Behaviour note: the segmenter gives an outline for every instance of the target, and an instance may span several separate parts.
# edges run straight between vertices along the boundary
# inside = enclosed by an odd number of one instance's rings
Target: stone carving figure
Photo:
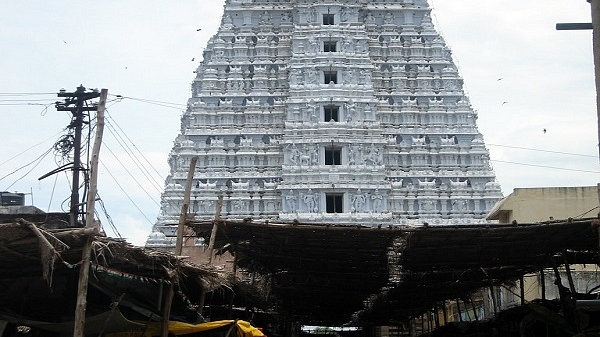
[[[318,82],[317,75],[317,71],[313,68],[308,68],[306,71],[306,78],[305,82],[308,84],[314,84]]]
[[[232,25],[233,23],[233,21],[230,15],[229,14],[225,14],[225,16],[223,18],[223,24],[226,25]]]
[[[373,211],[377,212],[381,212],[384,210],[383,205],[383,197],[380,193],[378,189],[376,189],[373,195],[371,195]]]
[[[303,201],[306,206],[309,213],[313,213],[318,211],[317,203],[317,199],[318,195],[317,194],[313,194],[311,189],[309,189],[307,194],[302,194],[301,197]]]
[[[354,146],[349,146],[348,157],[348,165],[355,165],[356,163],[356,151],[354,148]]]
[[[244,200],[238,199],[234,201],[233,205],[236,212],[240,212],[244,210],[245,210],[246,206],[246,202]]]
[[[266,11],[260,15],[260,24],[263,25],[267,25],[271,24],[271,15]]]
[[[297,148],[295,144],[292,146],[291,155],[291,161],[293,165],[298,165],[300,162],[301,151]]]
[[[199,209],[201,213],[207,213],[211,211],[212,206],[214,203],[214,201],[210,200],[201,200],[199,203]]]
[[[374,146],[376,145],[372,144],[371,143],[371,147],[368,150],[367,155],[365,161],[369,162],[373,165],[380,165],[381,163],[379,149]]]
[[[351,100],[349,100],[346,104],[345,102],[346,110],[346,120],[347,122],[351,122],[354,118],[356,113],[356,104]]]
[[[290,12],[286,12],[281,14],[281,21],[282,23],[291,22],[292,20],[291,14]]]
[[[385,15],[384,20],[384,24],[393,24],[394,22],[394,17],[392,13],[391,12],[387,12]]]
[[[343,22],[347,22],[349,18],[348,12],[347,8],[343,7],[342,7],[340,15],[340,21]]]
[[[310,165],[312,161],[312,155],[306,145],[304,145],[303,148],[302,152],[300,155],[300,164],[303,165]]]
[[[360,189],[358,189],[357,193],[352,196],[352,198],[353,210],[357,212],[362,212],[364,207],[366,203],[366,195],[362,193]]]
[[[297,197],[290,192],[283,198],[285,199],[284,201],[288,212],[293,212],[297,210]]]

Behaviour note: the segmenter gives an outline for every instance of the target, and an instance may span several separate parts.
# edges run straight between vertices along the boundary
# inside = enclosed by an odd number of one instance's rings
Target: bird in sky
[[[201,31],[201,28],[199,28],[195,31]]]
[[[547,132],[546,128],[543,128],[543,133],[545,134]]]
[[[497,81],[503,80],[503,78],[498,78]]]
[[[191,61],[195,61],[195,58],[192,58]]]
[[[509,102],[505,101],[501,103],[503,104],[501,105],[507,104]]]

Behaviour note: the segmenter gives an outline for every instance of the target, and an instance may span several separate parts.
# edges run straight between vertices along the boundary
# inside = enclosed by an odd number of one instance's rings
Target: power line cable
[[[124,137],[133,147],[140,155],[144,160],[146,163],[156,174],[162,180],[163,176],[156,168],[148,159],[144,154],[137,146],[127,135],[117,122],[110,114],[108,111],[106,111],[107,119],[110,123],[110,121],[114,122],[115,130],[120,136],[122,138]],[[141,166],[146,167],[146,164]]]
[[[32,161],[20,167],[0,178],[0,182],[1,181],[10,176],[36,162],[37,161],[38,163],[33,167],[35,168],[38,164],[39,166],[39,162],[51,152],[53,148],[50,148],[44,153]],[[14,183],[9,186],[9,188],[14,185]],[[19,180],[21,179],[23,178],[19,178]]]
[[[23,155],[27,152],[36,147],[48,141],[49,140],[54,138],[63,132],[65,130],[61,130],[61,131],[36,144],[33,145],[23,151],[22,151],[16,155],[13,156],[3,162],[0,163],[0,167],[16,158],[17,158]]]
[[[130,97],[129,96],[115,95],[111,95],[121,99],[127,99],[155,105],[181,110],[183,108],[187,108],[187,104],[176,103],[161,101],[147,99]]]
[[[121,185],[112,173],[101,160],[100,163],[108,173],[114,181],[124,194],[134,206],[147,221],[151,224],[154,224],[150,220],[139,207],[133,200]]]
[[[542,165],[513,162],[509,161],[497,160],[490,159],[490,161],[495,162],[512,164],[525,166],[536,167],[545,168],[556,169],[561,170],[578,172],[593,173],[600,173],[600,171],[585,170],[579,169],[574,169],[558,167]]]
[[[153,178],[151,173],[146,169],[147,166],[151,167],[157,175],[162,177],[158,171],[133,142],[110,115],[107,113],[107,124],[109,132],[114,135],[113,130],[119,137],[114,138],[117,142],[134,162],[138,168],[150,183],[152,183],[156,191],[160,194],[163,192],[163,187]],[[140,155],[146,162],[148,165],[144,165],[135,154],[133,150],[127,145],[127,141],[122,138],[125,137],[129,142],[137,151]],[[167,202],[170,206],[178,208],[180,207],[179,203],[175,203],[169,199]],[[120,132],[113,126],[116,126],[122,132]],[[141,183],[137,185],[141,187]],[[112,123],[110,122],[112,119]]]
[[[31,169],[22,176],[15,181],[4,190],[9,190],[12,186],[21,180],[35,169],[42,161],[51,151],[51,149],[44,153],[44,155],[40,158],[39,156],[38,159],[39,159]],[[6,176],[0,179],[1,180],[8,176],[9,175]],[[13,173],[15,172],[17,171],[13,171]]]
[[[55,96],[57,94],[55,93],[36,93],[20,92],[10,93],[4,92],[0,92],[0,96],[32,96],[47,95],[51,95]]]
[[[100,205],[105,217],[108,221],[113,231],[118,237],[122,239],[122,236],[115,225],[111,217],[108,213],[106,209],[105,204],[97,192],[97,200],[99,204]]]
[[[495,144],[487,143],[488,146],[492,146],[508,148],[532,151],[550,153],[577,156],[594,158],[598,158],[598,156],[596,155],[591,155],[574,153],[557,151],[539,149],[523,147]]]
[[[158,206],[160,206],[154,199],[150,194],[135,177],[116,155],[105,143],[105,148],[109,151],[121,166],[146,195]]]
[[[115,129],[113,125],[115,119],[107,118],[107,124],[109,132],[114,136],[117,142],[130,157],[136,165],[142,172],[144,175],[153,185],[160,193],[162,187],[151,174],[147,169],[145,164],[144,166],[138,157],[132,150],[122,136],[125,133],[120,133]],[[131,143],[138,151],[142,157],[144,157],[143,153],[136,148],[134,143]],[[130,142],[132,141],[128,138],[127,138]],[[149,162],[148,165],[152,166]],[[147,158],[145,162],[148,162]]]

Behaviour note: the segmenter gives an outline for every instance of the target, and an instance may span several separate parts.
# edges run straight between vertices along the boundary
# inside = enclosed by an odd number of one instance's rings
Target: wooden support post
[[[236,327],[237,325],[237,320],[235,320],[232,324],[230,328],[228,330],[225,335],[225,337],[230,337],[231,335],[231,334]]]
[[[201,292],[198,307],[199,307],[199,311],[200,315],[203,315],[203,309],[206,297],[206,290],[204,289],[201,290]]]
[[[183,239],[183,234],[190,202],[191,188],[192,187],[194,174],[197,161],[198,157],[193,157],[191,160],[186,182],[186,185],[184,193],[184,199],[180,215],[177,233],[177,239],[176,244],[175,255],[182,255]]]
[[[545,276],[544,269],[541,269],[540,274],[541,293],[541,297],[545,302],[546,298],[546,293],[545,280]]]
[[[572,276],[572,275],[569,262],[567,256],[567,252],[565,251],[564,250],[563,255],[565,266],[565,268],[569,285],[570,290],[573,297],[577,294],[576,290]]]
[[[210,238],[209,241],[208,252],[209,250],[209,264],[211,264],[212,265],[214,245],[218,229],[218,225],[220,220],[220,216],[222,209],[223,199],[223,195],[219,195],[217,204],[217,208],[214,221],[213,220],[213,225]]]
[[[91,156],[90,171],[90,184],[87,201],[86,228],[97,228],[94,219],[94,209],[97,190],[97,185],[99,153],[102,141],[104,125],[104,111],[106,103],[108,91],[107,89],[102,89],[100,95],[97,111],[97,121],[95,138]],[[84,333],[87,298],[88,283],[93,235],[89,235],[86,239],[83,249],[78,284],[78,290],[75,313],[73,335],[75,337],[82,337]]]
[[[521,306],[524,306],[525,304],[525,297],[524,280],[524,276],[522,275],[519,280],[520,282],[520,300]]]
[[[428,332],[434,331],[433,330],[433,321],[432,312],[430,311],[429,310],[427,314],[428,326]]]
[[[459,322],[463,322],[462,315],[460,307],[460,302],[458,298],[456,300],[457,311],[459,319]]]
[[[498,312],[497,303],[497,302],[494,290],[494,286],[492,285],[490,285],[489,288],[492,301],[493,312],[495,316]]]
[[[183,233],[190,201],[191,189],[195,168],[197,161],[197,157],[193,157],[190,162],[190,166],[187,177],[183,203],[180,216],[177,233],[177,238],[175,250],[175,255],[180,256],[182,252],[183,242]],[[168,327],[172,301],[174,297],[175,280],[171,280],[164,306],[163,311],[162,331],[161,336],[166,337],[168,336]]]
[[[443,322],[445,326],[448,322],[448,316],[446,304],[446,302],[445,300],[442,304],[443,318]]]
[[[471,307],[476,321],[479,321],[479,319],[476,309],[475,304],[471,295],[469,298],[470,304],[471,302]]]
[[[4,332],[8,324],[8,321],[6,321],[0,320],[0,336],[3,336],[4,334]]]
[[[161,332],[161,337],[168,337],[168,330],[169,320],[171,308],[171,304],[174,297],[174,283],[170,282],[167,292],[167,297],[166,295],[165,303],[163,309],[163,318]]]

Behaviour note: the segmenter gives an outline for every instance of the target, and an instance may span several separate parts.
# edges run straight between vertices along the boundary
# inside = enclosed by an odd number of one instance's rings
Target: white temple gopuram
[[[383,225],[432,224],[479,224],[502,194],[489,161],[489,153],[476,126],[477,116],[463,90],[463,83],[446,44],[431,22],[431,10],[426,0],[227,0],[219,29],[209,42],[192,84],[192,94],[181,120],[181,131],[169,156],[170,174],[167,178],[158,219],[151,239],[160,243],[175,235],[191,158],[198,157],[191,194],[190,211],[199,220],[214,219],[219,194],[223,196],[222,217],[233,218],[273,219],[306,223]]]

